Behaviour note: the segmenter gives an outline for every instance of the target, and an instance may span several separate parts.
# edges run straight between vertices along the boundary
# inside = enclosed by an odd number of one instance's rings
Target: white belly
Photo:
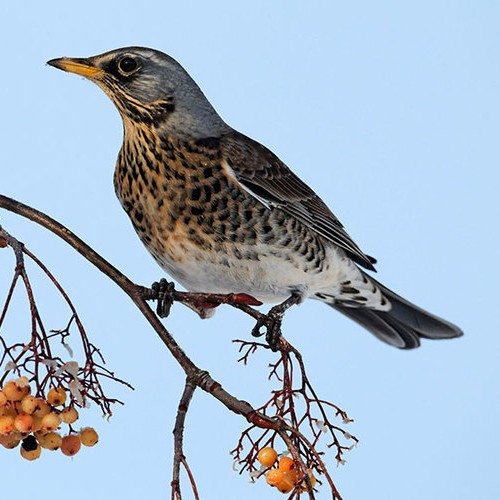
[[[171,260],[161,256],[154,256],[164,270],[189,291],[213,293],[246,293],[265,303],[278,303],[289,297],[293,291],[299,291],[305,298],[318,292],[328,291],[330,293],[352,274],[358,275],[359,271],[350,260],[334,248],[327,249],[325,261],[321,270],[311,268],[309,263],[296,258],[287,260],[286,250],[279,257],[265,252],[269,250],[263,248],[258,260],[229,257],[225,254],[217,255],[208,255],[193,247]]]

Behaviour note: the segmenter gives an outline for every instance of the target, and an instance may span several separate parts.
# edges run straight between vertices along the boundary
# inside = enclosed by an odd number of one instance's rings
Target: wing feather
[[[288,168],[280,159],[264,146],[238,132],[233,132],[223,137],[221,143],[222,157],[231,174],[244,189],[269,206],[278,208],[298,219],[324,237],[343,249],[350,258],[367,269],[374,270],[375,259],[364,254],[348,234],[340,222],[318,195]]]

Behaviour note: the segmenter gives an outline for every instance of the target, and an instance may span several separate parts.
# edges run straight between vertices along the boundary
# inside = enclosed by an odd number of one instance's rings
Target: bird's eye
[[[139,66],[137,61],[133,58],[129,56],[125,56],[118,61],[118,68],[121,73],[125,75],[129,75],[137,70]]]

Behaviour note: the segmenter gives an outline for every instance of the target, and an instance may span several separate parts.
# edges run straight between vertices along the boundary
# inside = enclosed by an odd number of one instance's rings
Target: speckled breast
[[[268,208],[237,185],[222,169],[217,138],[188,142],[175,142],[157,137],[141,129],[133,141],[126,138],[119,154],[114,179],[116,193],[142,241],[157,261],[165,270],[189,289],[220,292],[234,291],[235,281],[249,281],[249,287],[279,288],[283,279],[287,282],[298,279],[284,276],[295,273],[320,273],[324,260],[324,247],[315,233],[295,219],[286,216],[281,210]],[[273,277],[273,270],[282,274],[280,278]]]

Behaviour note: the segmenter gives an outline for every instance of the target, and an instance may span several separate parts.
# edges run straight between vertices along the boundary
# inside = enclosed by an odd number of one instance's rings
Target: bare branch
[[[250,404],[236,398],[223,389],[221,385],[209,376],[208,372],[202,370],[193,363],[162,324],[158,317],[149,306],[143,296],[145,288],[132,282],[115,267],[103,258],[82,240],[67,228],[49,216],[35,209],[13,199],[0,195],[0,207],[22,216],[34,222],[51,231],[81,254],[86,259],[117,284],[130,298],[139,309],[184,371],[189,379],[199,387],[216,398],[230,410],[237,414],[244,416],[248,420],[258,426],[274,428],[276,423],[264,415],[258,414]]]
[[[325,446],[335,448],[337,463],[344,463],[343,453],[353,447],[342,444],[341,438],[357,443],[357,439],[332,422],[339,417],[345,425],[351,421],[345,412],[332,403],[318,397],[307,376],[301,353],[281,336],[281,322],[284,312],[300,299],[294,295],[265,314],[253,308],[261,303],[247,294],[203,294],[176,291],[173,285],[163,280],[156,286],[148,288],[135,284],[73,233],[53,219],[39,211],[10,198],[0,195],[0,207],[29,219],[54,233],[119,286],[132,300],[169,350],[186,375],[186,383],[179,404],[174,430],[174,452],[171,500],[181,500],[180,475],[181,464],[186,470],[195,499],[199,498],[193,475],[183,454],[183,439],[186,415],[194,392],[199,387],[217,399],[228,409],[246,419],[251,424],[242,434],[235,449],[231,452],[240,466],[240,473],[247,470],[253,480],[263,475],[267,468],[256,465],[258,452],[264,447],[273,447],[280,441],[285,444],[292,457],[294,466],[293,482],[283,491],[291,492],[290,498],[298,498],[304,493],[313,500],[316,480],[321,483],[313,471],[328,482],[334,500],[342,500],[322,459],[323,452],[318,450],[321,436],[328,435],[331,441]],[[229,393],[205,371],[196,366],[177,343],[158,318],[168,316],[172,302],[180,302],[194,310],[202,317],[212,308],[225,304],[235,307],[257,320],[252,332],[254,336],[261,336],[260,328],[265,327],[267,343],[240,341],[240,361],[246,365],[259,348],[270,349],[279,353],[279,359],[270,365],[269,379],[276,381],[281,385],[266,403],[257,409]],[[109,411],[109,403],[116,401],[104,398],[98,378],[104,376],[123,382],[93,359],[94,354],[104,363],[100,351],[89,342],[84,328],[70,299],[59,283],[42,262],[19,242],[0,227],[0,247],[11,246],[16,256],[16,269],[3,307],[0,311],[0,328],[3,322],[15,288],[20,281],[24,284],[29,299],[32,328],[31,348],[35,354],[31,361],[36,367],[31,371],[40,391],[52,380],[54,369],[49,367],[48,375],[40,381],[37,367],[44,358],[38,352],[56,362],[61,361],[51,354],[49,340],[57,336],[63,345],[74,323],[80,333],[87,362],[84,373],[95,394],[87,390],[89,397],[97,402],[105,400],[104,408]],[[38,312],[24,264],[25,254],[40,267],[56,288],[73,314],[64,329],[46,332]],[[0,364],[8,359],[14,369],[23,358],[23,354],[13,354],[22,344],[7,346],[0,335],[4,350]],[[158,304],[157,314],[148,304],[147,300],[156,300]],[[29,367],[25,361],[22,366],[25,370]],[[244,451],[249,444],[250,450]]]

